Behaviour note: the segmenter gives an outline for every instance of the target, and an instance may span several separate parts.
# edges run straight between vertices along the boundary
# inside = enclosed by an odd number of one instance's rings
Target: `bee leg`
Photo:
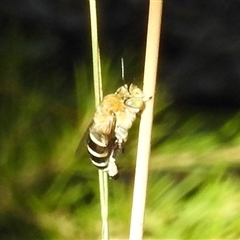
[[[116,151],[119,153],[124,153],[124,150],[122,142],[118,142],[118,145]]]
[[[106,170],[107,170],[109,177],[116,180],[119,176],[118,170],[117,166],[115,162],[116,162],[116,160],[114,156],[115,152],[115,149],[113,149],[110,155],[109,160],[108,166]]]
[[[116,157],[120,154],[124,152],[124,149],[121,141],[120,143],[117,139],[114,144],[113,152],[113,156],[116,160]]]

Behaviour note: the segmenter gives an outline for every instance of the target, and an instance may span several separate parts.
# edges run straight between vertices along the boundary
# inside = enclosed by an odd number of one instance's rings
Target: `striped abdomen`
[[[98,168],[102,170],[106,171],[111,178],[116,179],[118,178],[118,169],[116,163],[115,164],[116,159],[116,155],[120,152],[122,152],[122,148],[121,144],[119,144],[115,137],[110,139],[108,139],[107,144],[104,145],[101,141],[100,143],[97,137],[96,139],[96,135],[99,137],[98,133],[95,135],[90,132],[89,133],[88,144],[87,146],[88,152],[90,156],[91,162]],[[103,139],[104,137],[105,136],[101,135]]]
[[[89,135],[87,147],[92,163],[97,167],[104,170],[104,169],[108,167],[109,157],[111,152],[111,148],[113,140],[108,142],[108,144],[106,145],[100,145],[99,142],[96,141],[96,139],[93,134],[90,133]]]

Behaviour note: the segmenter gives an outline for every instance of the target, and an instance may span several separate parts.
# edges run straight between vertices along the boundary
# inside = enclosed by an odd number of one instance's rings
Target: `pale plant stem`
[[[96,1],[94,0],[89,0],[90,7],[90,11],[91,31],[92,48],[93,64],[93,71],[94,83],[95,103],[96,107],[98,107],[103,98],[102,87],[101,69],[100,56],[100,52],[98,42],[97,20],[96,5]]]
[[[143,90],[145,95],[153,98],[146,103],[146,107],[142,115],[139,130],[139,136],[137,153],[136,166],[134,186],[133,196],[132,211],[130,229],[130,233],[129,240],[138,240],[142,239],[146,198],[148,175],[148,169],[150,153],[151,141],[151,136],[153,116],[154,97],[157,73],[158,65],[158,57],[160,41],[161,18],[162,14],[162,1],[150,0],[149,3],[149,16],[148,23],[147,40],[144,71]]]
[[[95,100],[95,104],[96,108],[97,108],[102,100],[103,96],[102,86],[101,69],[101,65],[100,52],[98,43],[97,20],[96,5],[96,1],[94,0],[89,0],[90,9],[91,31],[92,46],[93,66],[94,86]],[[98,171],[99,177],[100,200],[101,207],[102,229],[102,238],[103,240],[107,240],[109,239],[108,232],[108,180],[107,173],[100,170]]]

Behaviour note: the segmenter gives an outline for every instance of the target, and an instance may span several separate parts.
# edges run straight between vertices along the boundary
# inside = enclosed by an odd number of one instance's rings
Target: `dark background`
[[[171,92],[174,99],[188,103],[208,105],[233,106],[239,106],[240,102],[239,95],[240,90],[239,71],[240,58],[239,37],[240,33],[239,26],[239,18],[240,2],[231,0],[227,1],[185,0],[181,1],[169,0],[164,2],[161,43],[161,54],[159,82],[164,83]],[[91,52],[88,7],[87,1],[71,1],[24,0],[20,1],[0,1],[1,42],[0,49],[1,54],[13,47],[17,57],[20,53],[25,59],[29,69],[35,69],[47,79],[48,71],[59,71],[66,77],[65,84],[71,86],[73,69],[76,62],[86,62],[91,64]],[[143,66],[144,49],[145,45],[148,1],[130,1],[122,0],[114,1],[98,0],[99,32],[100,44],[102,55],[107,56],[114,61],[118,61],[120,57],[125,55],[134,56],[136,65]],[[19,44],[11,45],[18,34],[22,35],[20,39],[16,40]]]

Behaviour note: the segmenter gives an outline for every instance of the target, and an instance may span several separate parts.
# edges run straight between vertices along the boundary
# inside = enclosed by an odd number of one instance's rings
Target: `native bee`
[[[88,130],[87,149],[92,163],[98,168],[107,172],[110,178],[117,178],[118,174],[118,169],[116,163],[116,158],[118,154],[123,152],[123,144],[127,141],[128,131],[131,127],[136,117],[136,114],[144,110],[146,100],[142,90],[133,84],[128,85],[126,84],[117,89],[117,90],[114,94],[110,94],[104,97],[103,101],[101,103],[97,108],[92,121]]]

